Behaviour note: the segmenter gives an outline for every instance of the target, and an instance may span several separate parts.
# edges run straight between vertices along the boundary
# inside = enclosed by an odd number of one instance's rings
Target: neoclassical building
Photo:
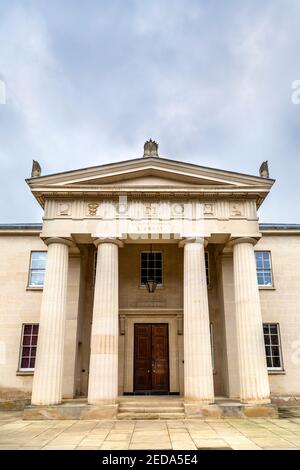
[[[26,180],[31,192],[44,211],[43,224],[0,225],[0,396],[3,401],[31,400],[31,405],[25,409],[25,417],[116,417],[129,416],[139,399],[143,406],[158,406],[152,395],[164,395],[164,404],[171,415],[204,416],[246,415],[251,416],[275,416],[274,402],[299,400],[300,394],[300,225],[260,224],[257,212],[275,182],[269,178],[267,163],[262,164],[259,177],[201,166],[159,157],[157,144],[151,140],[145,143],[143,157],[111,164],[43,176],[38,163],[34,162],[31,179]]]

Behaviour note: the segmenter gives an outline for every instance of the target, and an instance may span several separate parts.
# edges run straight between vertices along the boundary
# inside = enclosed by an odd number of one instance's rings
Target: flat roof
[[[14,230],[14,231],[21,230],[21,231],[28,230],[33,231],[31,230],[42,231],[42,223],[11,223],[9,224],[0,224],[0,230],[4,231],[7,230],[9,231]],[[288,230],[286,231],[295,230],[300,230],[300,224],[290,224],[278,223],[280,224],[272,223],[259,223],[259,229],[263,231],[267,231],[269,230],[274,231],[278,230],[281,231]]]
[[[42,224],[40,223],[12,223],[8,224],[0,224],[0,230],[40,230],[41,232],[42,228]]]
[[[260,230],[264,231],[265,230],[300,230],[300,224],[290,224],[278,223],[280,224],[272,223],[260,223],[259,226]]]

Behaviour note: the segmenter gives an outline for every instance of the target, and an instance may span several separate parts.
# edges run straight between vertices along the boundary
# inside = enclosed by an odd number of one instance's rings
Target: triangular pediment
[[[39,195],[49,193],[53,196],[54,192],[61,193],[66,190],[71,194],[74,190],[78,195],[78,191],[99,193],[112,191],[116,194],[120,192],[144,191],[156,193],[165,191],[172,192],[200,192],[206,189],[212,193],[223,189],[229,191],[242,192],[247,190],[251,192],[257,190],[267,194],[275,180],[210,168],[167,159],[150,157],[126,161],[44,176],[35,177],[27,180],[32,192]]]
[[[124,187],[136,186],[154,187],[158,186],[161,187],[197,185],[215,185],[224,184],[223,181],[214,180],[196,175],[179,174],[156,168],[148,168],[144,169],[134,170],[131,172],[127,173],[119,173],[107,175],[103,175],[76,181],[68,183],[72,185],[82,185],[87,186],[104,185],[108,186],[110,185]]]

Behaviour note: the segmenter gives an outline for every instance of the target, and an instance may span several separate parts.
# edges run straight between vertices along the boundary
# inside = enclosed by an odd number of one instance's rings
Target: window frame
[[[205,250],[205,267],[206,279],[207,285],[209,288],[210,284],[210,254],[208,250]],[[206,258],[207,260],[207,266],[206,263]]]
[[[214,345],[214,335],[213,326],[213,322],[210,322],[210,337],[211,347],[211,351],[212,369],[214,373],[215,371],[215,362]]]
[[[146,250],[145,250],[140,251],[139,259],[140,257],[139,276],[139,286],[142,288],[147,288],[146,284],[145,284],[141,282],[142,278],[142,253],[160,253],[161,255],[161,276],[162,282],[158,284],[157,283],[157,288],[163,288],[164,286],[164,264],[163,251],[159,250],[152,251]]]
[[[36,367],[32,368],[31,367],[25,368],[21,366],[23,357],[23,347],[29,346],[27,347],[31,348],[32,346],[33,345],[25,345],[23,344],[24,340],[24,335],[25,327],[28,326],[38,326],[38,331],[37,335],[32,335],[32,333],[31,332],[30,338],[32,338],[32,336],[37,336],[37,341],[38,343],[39,329],[39,323],[22,323],[21,332],[20,342],[19,351],[18,367],[17,371],[23,373],[33,373]],[[33,346],[38,350],[37,349],[37,344]],[[36,354],[35,356],[35,362],[36,360]],[[31,355],[29,357],[31,360]]]
[[[93,286],[95,286],[96,280],[97,263],[98,253],[97,248],[94,252],[93,259],[93,276],[92,283],[93,281]]]
[[[255,264],[256,268],[257,284],[259,289],[274,289],[274,282],[273,267],[271,250],[255,250]],[[269,270],[271,278],[271,283],[270,285],[266,284],[259,284],[258,277],[258,271],[257,262],[256,253],[267,253],[269,254],[269,258],[270,268]],[[264,273],[266,271],[260,270]]]
[[[33,250],[30,252],[29,263],[28,275],[27,284],[27,289],[30,290],[43,290],[44,286],[44,282],[43,281],[43,285],[38,286],[36,285],[32,285],[31,282],[31,278],[32,272],[36,271],[44,271],[44,280],[45,278],[46,262],[47,254],[47,250]],[[35,253],[46,253],[45,262],[45,268],[42,270],[43,269],[38,269],[32,268],[32,254]]]
[[[278,346],[276,345],[272,345],[270,340],[270,343],[266,345],[265,339],[264,326],[267,325],[269,326],[269,330],[268,337],[270,338],[271,335],[270,330],[270,325],[275,326],[276,324],[278,341],[279,356],[275,356],[280,358],[280,366],[278,367],[271,366],[271,367],[267,365],[267,370],[270,371],[284,371],[283,355],[282,350],[281,334],[280,329],[280,324],[277,322],[263,322],[263,326],[264,346],[265,348],[268,347],[272,348],[272,346]],[[266,351],[265,349],[266,364],[267,362],[267,357],[271,357],[272,359],[272,349],[271,351],[271,355],[267,356]]]

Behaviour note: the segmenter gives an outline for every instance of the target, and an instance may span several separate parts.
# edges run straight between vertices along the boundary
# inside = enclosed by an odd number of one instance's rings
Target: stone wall
[[[300,397],[300,267],[300,236],[273,236],[265,234],[254,249],[259,250],[270,250],[271,252],[274,283],[274,289],[260,289],[260,293],[263,321],[270,322],[279,323],[280,325],[284,371],[269,375],[271,393],[273,397]]]
[[[19,353],[22,327],[22,323],[38,323],[42,291],[27,289],[31,250],[48,250],[37,234],[33,235],[0,235],[0,299],[0,397],[5,398],[30,396],[32,384],[32,375],[18,372]],[[282,343],[284,371],[269,375],[272,397],[300,397],[300,322],[299,318],[300,294],[300,236],[278,236],[265,234],[256,246],[255,250],[271,250],[274,276],[274,288],[260,289],[263,321],[279,323]],[[75,395],[86,395],[89,363],[89,344],[93,299],[94,249],[92,245],[81,245],[79,254],[70,256],[67,302],[67,316],[63,392],[65,398]],[[149,294],[145,288],[140,286],[139,278],[140,262],[140,250],[149,250],[149,245],[129,244],[119,250],[119,304],[121,316],[133,311],[145,320],[151,311],[158,315],[163,312],[162,320],[168,315],[174,319],[179,314],[179,331],[183,305],[183,251],[175,244],[153,244],[153,249],[163,251],[164,275],[164,286],[157,289],[156,294]],[[238,396],[239,385],[235,330],[232,254],[225,255],[222,269],[217,245],[209,245],[210,281],[208,289],[210,320],[213,324],[214,362],[215,360],[214,382],[216,395],[229,395],[234,398]],[[119,336],[119,391],[123,391],[124,377],[125,338],[123,334]],[[183,391],[183,335],[177,334],[179,390]]]

